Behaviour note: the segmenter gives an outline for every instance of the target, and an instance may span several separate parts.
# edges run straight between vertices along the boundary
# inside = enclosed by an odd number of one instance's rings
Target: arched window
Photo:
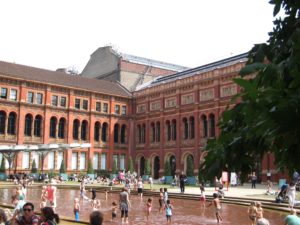
[[[171,128],[172,132],[172,140],[176,140],[177,136],[177,132],[176,128],[177,130],[176,121],[175,119],[173,120],[172,121],[172,130]]]
[[[5,128],[6,114],[4,111],[0,111],[0,134],[4,134],[5,132]]]
[[[157,122],[156,125],[156,141],[159,142],[160,142],[160,122]]]
[[[146,125],[144,124],[142,124],[142,143],[143,143],[147,142],[145,141],[146,133]]]
[[[151,125],[151,142],[155,142],[155,138],[156,134],[155,125],[154,123],[151,123],[150,127]]]
[[[123,124],[121,127],[121,143],[124,144],[126,143],[126,125]]]
[[[94,129],[94,140],[98,142],[100,141],[100,122],[97,121],[95,124]]]
[[[77,119],[73,121],[73,138],[74,140],[78,140],[79,138],[79,126],[80,124],[79,119],[78,121]]]
[[[32,120],[32,115],[28,114],[25,116],[25,122],[24,135],[27,136],[31,136]]]
[[[193,115],[192,118],[191,116],[189,120],[190,124],[190,139],[194,139],[195,137],[195,121]]]
[[[102,142],[107,142],[107,136],[108,130],[107,132],[108,128],[108,124],[107,123],[103,123],[102,128],[102,134],[101,138]]]
[[[210,137],[215,137],[215,116],[212,114],[209,115],[210,130]]]
[[[84,120],[81,125],[81,140],[87,140],[87,134],[88,128],[88,124],[86,120]]]
[[[203,130],[202,128],[203,132],[203,137],[206,138],[208,134],[207,125],[207,119],[205,115],[204,115],[201,117],[202,123]]]
[[[115,124],[114,127],[114,143],[118,143],[119,139],[119,124]]]
[[[16,133],[16,114],[13,112],[12,111],[9,115],[8,120],[8,124],[7,133],[13,135],[17,134]]]
[[[42,117],[39,115],[38,114],[35,118],[34,123],[34,136],[39,137],[41,137],[42,123]]]
[[[56,117],[51,117],[50,122],[50,137],[52,138],[56,138],[56,129],[57,121]]]
[[[63,139],[65,138],[65,127],[66,119],[64,118],[60,118],[59,122],[58,131],[58,138]]]
[[[142,134],[141,125],[137,125],[137,142],[140,143],[142,142]]]
[[[188,139],[188,127],[189,129],[187,118],[183,118],[184,131],[183,129],[184,133],[183,131],[183,137],[184,139]]]
[[[166,128],[167,136],[166,134],[167,140],[168,141],[172,140],[171,139],[171,126],[170,121],[166,121]]]

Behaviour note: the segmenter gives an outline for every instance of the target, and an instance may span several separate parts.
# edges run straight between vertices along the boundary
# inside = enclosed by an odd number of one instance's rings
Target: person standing
[[[138,195],[139,193],[140,195],[141,200],[143,196],[143,183],[141,178],[139,178],[139,180],[137,184]]]
[[[160,188],[159,199],[159,212],[163,211],[162,210],[164,199],[164,197],[163,188]]]
[[[255,172],[254,172],[251,177],[251,185],[252,183],[251,188],[253,189],[254,188],[255,189],[256,188],[257,176],[255,174]]]
[[[183,173],[183,171],[179,178],[180,182],[179,180],[180,184],[180,189],[181,193],[184,193],[185,191],[185,183],[186,177]]]
[[[300,224],[300,218],[296,215],[296,211],[297,210],[293,209],[290,211],[290,215],[286,216],[284,220],[285,223],[283,224],[288,225],[296,225]]]
[[[41,215],[40,219],[41,223],[40,225],[55,225],[59,223],[60,221],[60,219],[57,213],[56,215],[51,207],[45,207],[41,209]]]
[[[150,189],[152,192],[153,189],[153,179],[150,175],[149,178]]]
[[[215,208],[215,212],[216,218],[218,223],[223,220],[223,219],[220,213],[221,211],[221,205],[219,197],[218,199],[218,195],[219,194],[215,193],[213,195],[213,200],[208,206],[208,207],[212,205],[213,204]]]
[[[296,193],[296,187],[294,182],[293,181],[291,182],[290,183],[287,190],[287,194],[289,201],[289,206],[292,210],[293,208],[295,203]]]
[[[129,196],[125,188],[123,186],[122,191],[119,196],[119,201],[120,205],[121,215],[122,224],[124,223],[124,219],[125,219],[125,223],[128,223],[128,214],[129,208],[131,205],[130,206]]]

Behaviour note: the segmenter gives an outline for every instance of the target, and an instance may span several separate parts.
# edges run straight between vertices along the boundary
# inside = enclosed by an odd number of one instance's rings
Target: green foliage
[[[49,180],[50,180],[58,175],[54,170],[50,170],[48,173]]]
[[[94,174],[94,171],[91,159],[89,159],[88,163],[88,167],[87,174]]]
[[[171,176],[171,168],[170,161],[168,160],[166,160],[164,166],[164,175],[167,176]]]
[[[97,176],[101,176],[110,177],[110,171],[106,170],[95,170],[95,174],[96,172]]]
[[[0,170],[1,173],[5,173],[6,172],[5,163],[5,158],[3,155],[1,163]]]
[[[112,173],[113,174],[117,174],[118,171],[117,160],[114,160],[113,164]]]
[[[37,167],[35,160],[36,159],[33,159],[31,169],[31,173],[37,173],[38,170]]]
[[[60,170],[59,169],[60,173],[66,173],[66,169],[65,165],[64,160],[61,161]]]
[[[186,174],[189,178],[190,177],[194,176],[194,162],[193,157],[189,155],[187,158],[187,165]]]
[[[282,170],[286,169],[291,173],[295,170],[300,170],[299,160],[300,156],[300,54],[299,1],[277,0],[271,0],[270,3],[274,5],[274,17],[283,9],[285,12],[285,17],[277,17],[274,21],[274,26],[273,31],[269,33],[269,39],[267,43],[259,44],[255,45],[249,53],[247,65],[240,71],[241,78],[233,80],[242,88],[242,92],[235,97],[236,106],[230,109],[224,113],[219,123],[221,132],[220,137],[216,140],[208,143],[206,149],[208,154],[205,160],[205,169],[210,176],[219,174],[224,169],[238,171],[242,171],[241,178],[246,177],[247,173],[253,170],[255,161],[261,160],[262,156],[269,151],[273,153],[275,157],[275,162],[278,169]],[[256,76],[247,76],[251,74]]]
[[[146,159],[145,164],[145,169],[144,174],[146,175],[150,175],[151,173],[151,169],[150,160],[148,159]]]
[[[134,167],[132,157],[129,157],[129,160],[128,169],[130,172],[131,173],[135,172],[134,171]]]

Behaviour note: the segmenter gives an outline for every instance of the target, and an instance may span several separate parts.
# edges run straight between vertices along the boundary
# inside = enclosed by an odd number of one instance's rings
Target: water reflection
[[[216,224],[213,206],[205,209],[201,208],[200,201],[174,199],[170,199],[174,207],[172,219],[172,225],[192,225],[196,224],[207,225]],[[142,201],[139,197],[132,195],[130,198],[132,206],[129,211],[129,218],[130,224],[138,225],[143,224],[151,224],[156,225],[166,224],[166,218],[164,212],[159,214],[158,209],[159,209],[158,198],[154,197],[151,217],[149,222],[146,221],[146,202],[149,196],[145,196]],[[250,224],[250,220],[248,219],[247,208],[242,206],[222,204],[222,213],[223,220],[222,224],[239,225],[243,225]],[[79,197],[79,190],[65,189],[58,189],[57,194],[57,211],[59,215],[74,218],[73,211],[73,201],[75,197]],[[101,200],[101,210],[104,214],[105,218],[105,224],[120,224],[120,211],[118,211],[116,221],[111,223],[111,205],[113,201],[118,202],[118,195],[110,193],[107,200],[105,200],[105,194],[97,192],[97,198]],[[271,225],[279,225],[283,224],[284,215],[277,212],[265,210],[264,216],[269,220]],[[28,189],[27,200],[33,202],[37,211],[39,206],[41,193],[41,189]],[[80,220],[88,220],[89,213],[92,211],[91,201],[87,200],[83,200],[81,203]],[[0,202],[10,203],[13,189],[0,189]],[[87,197],[91,198],[91,192],[86,192]]]

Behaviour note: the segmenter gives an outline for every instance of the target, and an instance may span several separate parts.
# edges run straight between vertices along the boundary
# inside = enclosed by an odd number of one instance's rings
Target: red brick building
[[[165,160],[170,160],[173,174],[186,171],[187,157],[191,156],[193,160],[196,174],[199,163],[205,157],[203,150],[209,138],[216,138],[219,134],[219,130],[216,124],[233,96],[240,91],[238,86],[232,82],[247,60],[247,54],[242,54],[199,67],[178,72],[170,69],[171,65],[160,62],[154,65],[153,61],[148,61],[142,57],[124,56],[112,54],[110,48],[103,48],[100,52],[96,51],[97,57],[93,56],[80,76],[69,75],[61,72],[56,72],[3,62],[0,62],[0,143],[13,145],[17,144],[80,143],[91,143],[91,148],[70,150],[62,152],[49,153],[44,164],[44,170],[59,169],[61,159],[65,159],[68,172],[86,170],[88,159],[92,159],[94,169],[100,169],[111,170],[113,162],[117,161],[119,169],[126,169],[128,165],[128,157],[132,155],[138,174],[143,174],[146,159],[150,160],[152,168],[152,175],[156,178],[163,174]],[[33,153],[18,153],[14,166],[18,170],[29,170],[33,158],[38,162],[38,156]],[[272,156],[268,155],[258,167],[264,179],[268,170],[275,176],[279,175],[272,163]],[[130,76],[141,75],[149,75],[151,71],[154,75],[145,82],[142,77],[132,80]],[[134,91],[130,92],[119,83],[126,85],[126,81]],[[169,69],[161,69],[162,65],[168,65]],[[153,63],[145,66],[141,61]],[[100,67],[106,63],[113,66]],[[100,66],[95,62],[101,58]]]

